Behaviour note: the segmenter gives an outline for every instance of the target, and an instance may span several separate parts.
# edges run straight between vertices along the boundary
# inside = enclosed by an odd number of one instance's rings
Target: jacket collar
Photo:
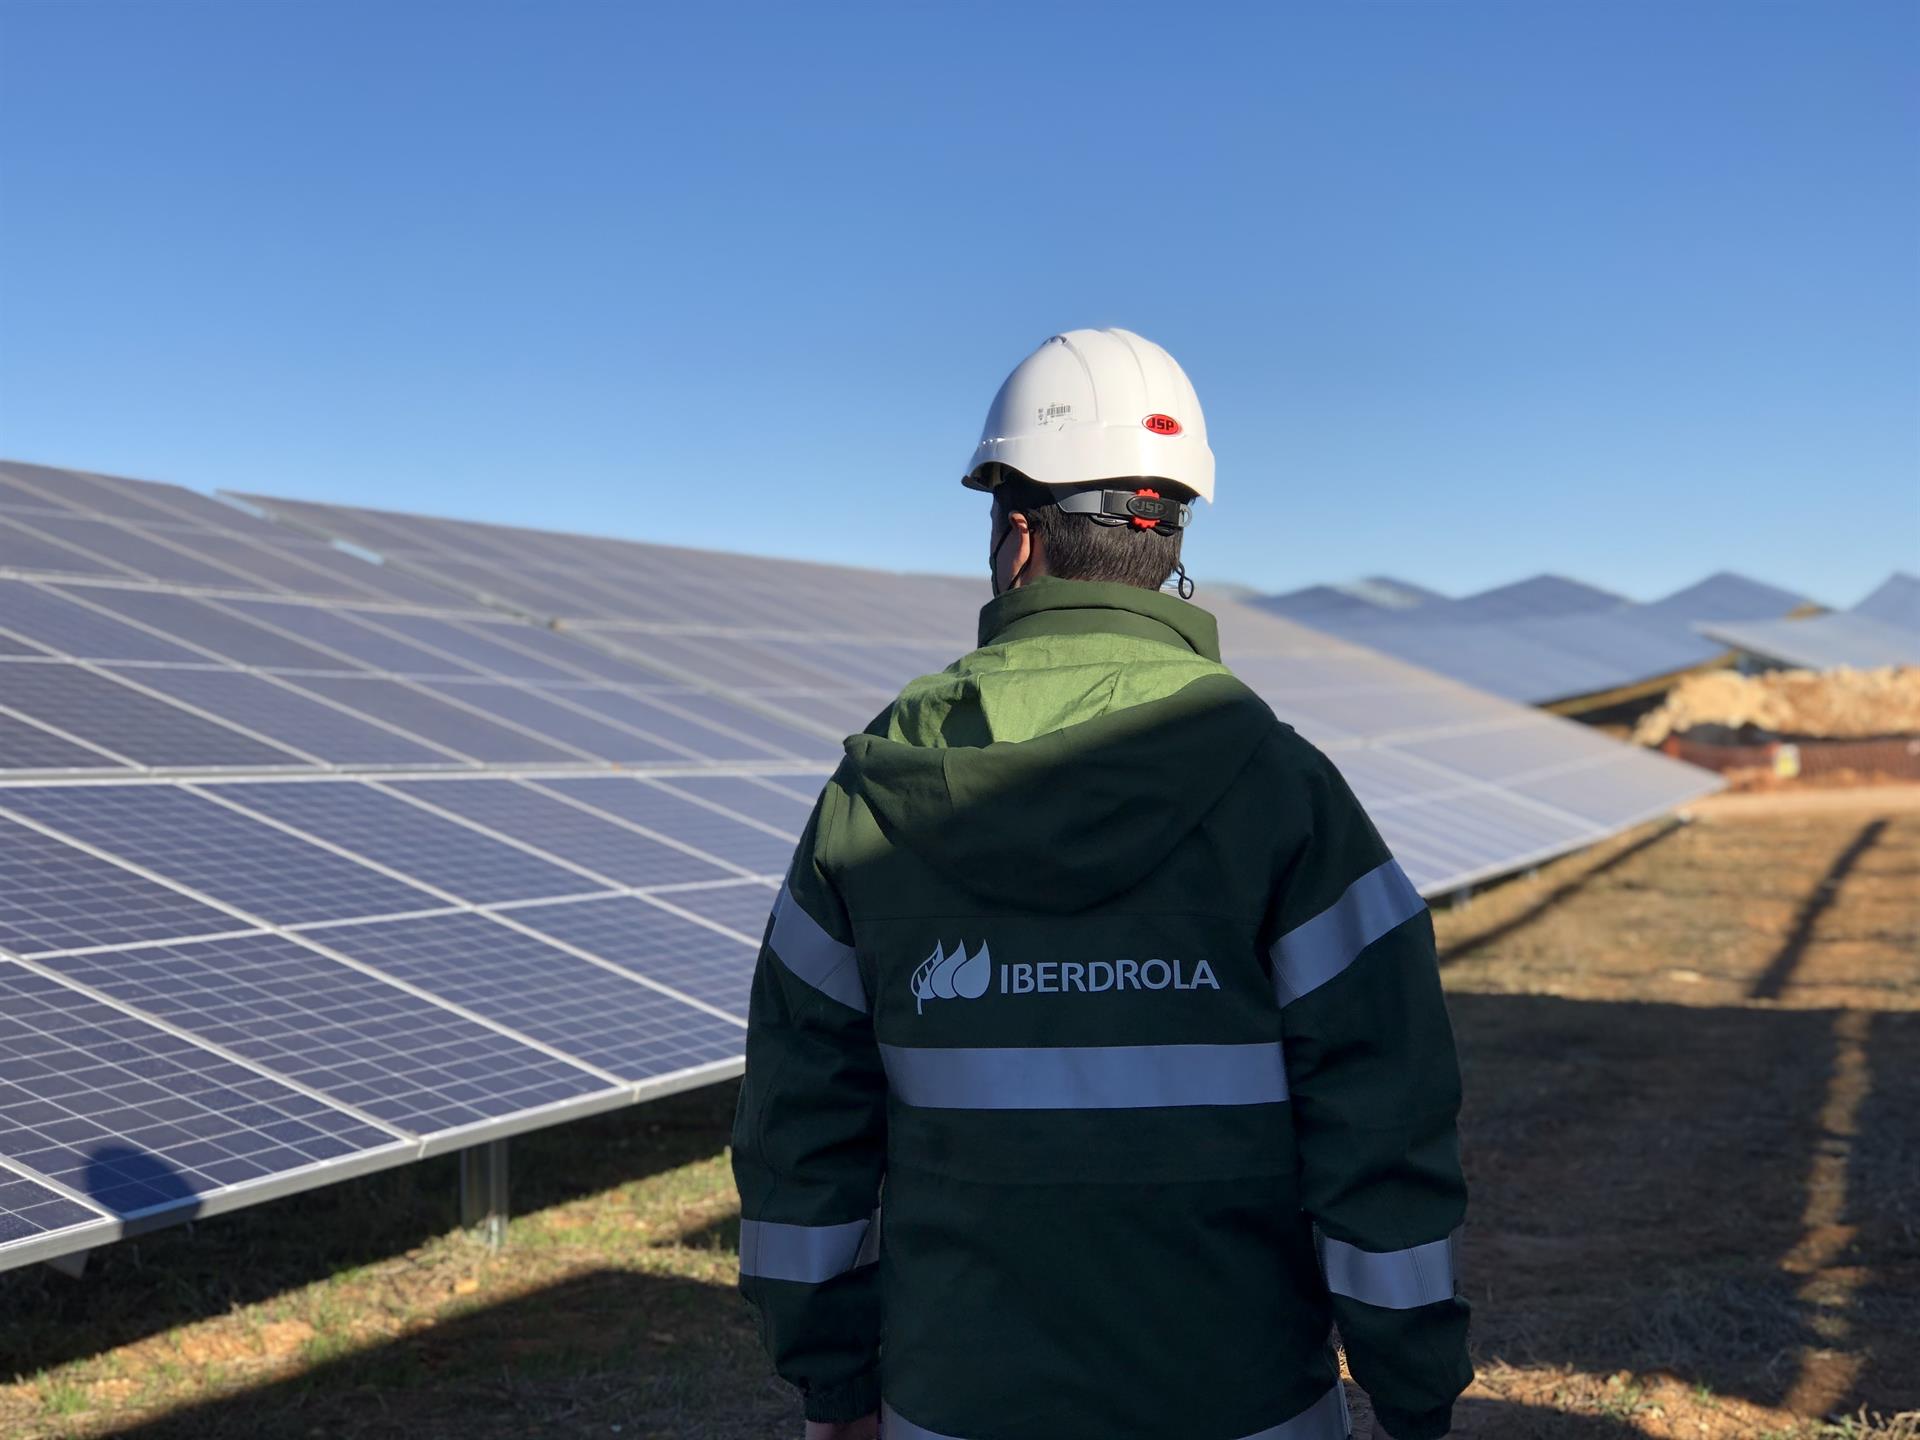
[[[979,619],[979,645],[985,646],[1038,635],[1104,633],[1128,635],[1178,646],[1217,663],[1220,659],[1217,624],[1212,614],[1172,594],[1121,584],[1045,577],[995,598],[982,608]]]

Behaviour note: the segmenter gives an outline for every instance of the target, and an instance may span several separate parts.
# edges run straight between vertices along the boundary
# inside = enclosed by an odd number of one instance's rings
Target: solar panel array
[[[180,490],[0,463],[0,565],[0,1265],[47,1257],[127,1233],[519,1132],[738,1072],[754,949],[784,865],[843,733],[865,723],[904,681],[968,648],[980,585],[262,500],[308,536]],[[1423,888],[1431,893],[1577,845],[1711,787],[1711,778],[1325,636],[1231,605],[1219,607],[1231,655],[1283,714],[1336,754]]]
[[[1719,573],[1655,602],[1640,604],[1578,581],[1546,574],[1458,599],[1424,596],[1403,584],[1384,594],[1381,581],[1369,586],[1319,587],[1254,600],[1256,606],[1444,674],[1487,692],[1526,704],[1553,704],[1643,686],[1728,659],[1727,648],[1695,622],[1752,620],[1783,616],[1810,602],[1790,592],[1733,574]]]
[[[1861,668],[1920,665],[1920,578],[1897,572],[1848,611],[1785,619],[1704,623],[1700,628],[1712,639],[1771,663],[1810,669]]]
[[[738,1072],[753,949],[832,742],[571,637],[479,607],[468,597],[185,491],[0,463],[0,547],[0,593],[0,1265],[42,1258],[133,1231],[483,1141]]]
[[[542,617],[644,664],[668,666],[694,682],[796,724],[819,722],[833,736],[865,724],[910,677],[939,668],[972,644],[971,621],[986,592],[984,582],[900,575],[395,514],[250,495],[246,501],[309,530],[369,547],[385,542],[389,562],[447,586],[479,585],[508,553],[531,555],[525,605],[579,593],[578,607]],[[1439,894],[1588,843],[1714,787],[1706,773],[1621,744],[1581,727],[1240,603],[1210,600],[1230,663],[1286,720],[1335,756],[1422,892]]]

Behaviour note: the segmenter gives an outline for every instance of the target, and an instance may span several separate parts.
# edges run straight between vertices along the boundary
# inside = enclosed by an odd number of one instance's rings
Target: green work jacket
[[[1163,592],[1046,578],[985,606],[977,651],[913,684],[861,734],[852,738],[803,835],[759,954],[733,1155],[742,1204],[741,1278],[778,1372],[801,1388],[810,1419],[850,1419],[882,1408],[886,1440],[1339,1440],[1349,1432],[1332,1333],[1395,1440],[1440,1436],[1471,1373],[1453,1252],[1466,1201],[1455,1139],[1460,1080],[1426,908],[1335,768],[1220,663],[1213,617]]]

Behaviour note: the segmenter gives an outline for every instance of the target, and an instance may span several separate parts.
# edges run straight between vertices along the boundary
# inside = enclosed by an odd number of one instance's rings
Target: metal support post
[[[86,1249],[50,1258],[44,1262],[51,1269],[67,1278],[77,1280],[81,1278],[84,1274],[91,1251]]]
[[[506,1241],[508,1209],[508,1141],[498,1140],[464,1149],[460,1153],[461,1223],[491,1250],[499,1251]]]

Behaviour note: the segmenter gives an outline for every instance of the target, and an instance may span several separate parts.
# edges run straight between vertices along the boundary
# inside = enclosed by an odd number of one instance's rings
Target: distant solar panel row
[[[1547,704],[1610,694],[1724,660],[1728,651],[1696,622],[1771,619],[1809,604],[1803,596],[1723,571],[1654,602],[1641,605],[1590,585],[1546,574],[1453,600],[1388,580],[1347,587],[1316,586],[1251,602],[1268,613],[1286,616],[1520,703]]]

